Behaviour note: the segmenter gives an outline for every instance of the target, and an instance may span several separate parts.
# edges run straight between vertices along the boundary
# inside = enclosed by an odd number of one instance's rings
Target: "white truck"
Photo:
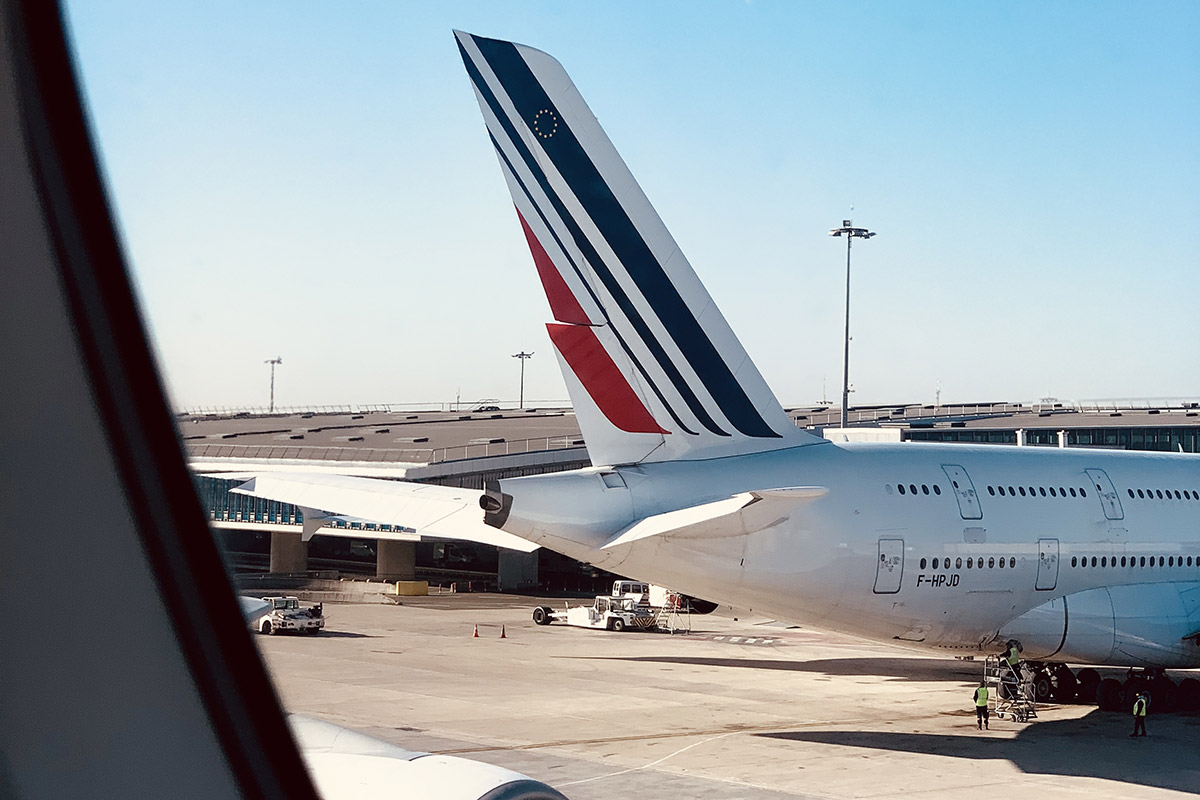
[[[313,635],[317,634],[325,625],[325,618],[323,614],[323,604],[318,604],[308,607],[301,607],[298,597],[293,596],[270,596],[261,598],[262,602],[270,604],[258,614],[250,618],[250,624],[253,630],[263,634],[272,635],[279,632],[296,632]]]
[[[592,606],[567,607],[561,612],[546,606],[538,606],[533,611],[533,621],[540,625],[548,625],[555,621],[578,627],[609,630],[619,632],[631,628],[642,630],[653,630],[656,623],[655,614],[646,603],[640,603],[634,597],[614,597],[601,595],[596,597]]]

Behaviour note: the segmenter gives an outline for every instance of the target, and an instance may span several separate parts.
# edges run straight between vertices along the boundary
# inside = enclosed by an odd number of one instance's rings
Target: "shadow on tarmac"
[[[325,628],[316,638],[320,639],[327,638],[380,638],[378,636],[345,631],[332,631]]]
[[[583,656],[574,658],[713,667],[815,673],[842,676],[879,676],[889,680],[928,681],[958,680],[965,682],[976,682],[980,677],[982,665],[974,666],[969,662],[959,662],[928,658],[838,658],[809,660],[725,658],[674,656],[639,656],[623,657],[601,656]]]
[[[1149,737],[1133,740],[1128,737],[1132,726],[1130,715],[1097,711],[1078,719],[1041,721],[1024,727],[1015,738],[998,738],[995,731],[976,732],[973,714],[965,724],[970,732],[959,735],[861,731],[798,731],[753,734],[765,738],[870,749],[948,756],[966,759],[1006,759],[1027,774],[1093,777],[1190,793],[1200,794],[1200,763],[1196,758],[1196,747],[1200,737],[1200,714],[1176,714],[1148,717]],[[1000,722],[1006,729],[1012,723]]]

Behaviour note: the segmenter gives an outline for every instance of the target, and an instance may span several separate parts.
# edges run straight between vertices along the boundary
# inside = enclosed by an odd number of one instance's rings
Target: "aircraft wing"
[[[261,473],[231,491],[242,494],[293,504],[301,508],[304,516],[304,538],[308,539],[331,519],[355,519],[410,528],[421,536],[470,541],[525,552],[536,550],[538,545],[485,524],[479,502],[483,491],[436,485],[322,474]],[[335,535],[367,536],[371,538],[413,540],[413,533],[373,531],[367,532],[349,529],[324,529],[323,533]]]
[[[743,535],[770,527],[785,519],[798,507],[828,494],[826,487],[808,486],[779,488],[744,492],[725,499],[644,518],[624,529],[603,545],[601,549],[608,549],[653,536],[669,536],[693,538],[719,538]]]

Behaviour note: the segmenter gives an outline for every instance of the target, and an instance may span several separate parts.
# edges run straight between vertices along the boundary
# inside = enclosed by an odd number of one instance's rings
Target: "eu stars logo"
[[[540,138],[547,139],[553,137],[557,130],[559,123],[557,115],[551,109],[542,109],[535,114],[532,123],[532,129]]]

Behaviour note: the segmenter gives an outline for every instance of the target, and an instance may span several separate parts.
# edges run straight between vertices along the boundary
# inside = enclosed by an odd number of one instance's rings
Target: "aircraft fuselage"
[[[942,651],[977,652],[1011,636],[1022,641],[1027,657],[1157,667],[1200,667],[1200,462],[1197,456],[1100,450],[909,444],[819,445],[704,461],[678,461],[505,480],[500,488],[515,499],[504,529],[596,566],[760,614],[881,640],[895,640]],[[826,487],[828,492],[761,530],[700,537],[658,535],[603,550],[601,546],[634,521],[757,489],[796,486]]]

